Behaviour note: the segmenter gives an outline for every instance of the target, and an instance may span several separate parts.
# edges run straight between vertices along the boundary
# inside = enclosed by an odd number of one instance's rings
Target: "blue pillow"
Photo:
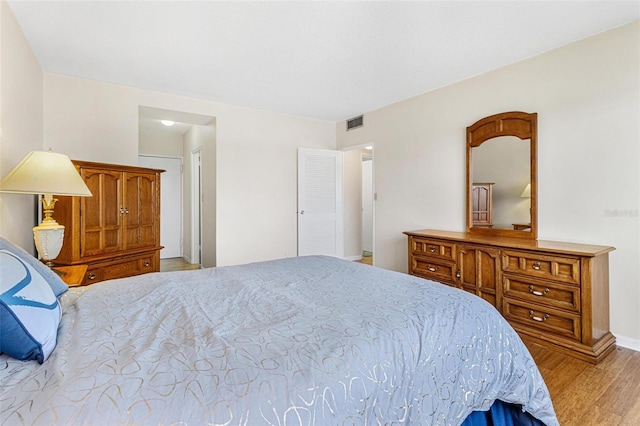
[[[57,274],[30,254],[20,247],[5,239],[0,236],[0,250],[6,250],[15,255],[35,269],[45,280],[49,285],[57,297],[58,297],[68,290],[67,284],[63,282]]]
[[[55,348],[57,339],[57,333],[61,318],[61,308],[55,295],[45,279],[31,266],[25,262],[19,257],[7,250],[0,250],[0,352],[20,360],[36,360],[41,364],[46,360]]]

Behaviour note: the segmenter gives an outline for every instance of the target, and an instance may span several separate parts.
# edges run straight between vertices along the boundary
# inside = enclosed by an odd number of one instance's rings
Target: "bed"
[[[269,425],[492,424],[487,417],[505,407],[533,424],[557,425],[549,393],[535,364],[519,337],[491,305],[471,294],[408,275],[330,257],[312,256],[190,271],[147,274],[68,290],[52,289],[59,297],[60,320],[54,348],[45,359],[21,361],[4,354],[0,355],[2,425],[39,424]]]

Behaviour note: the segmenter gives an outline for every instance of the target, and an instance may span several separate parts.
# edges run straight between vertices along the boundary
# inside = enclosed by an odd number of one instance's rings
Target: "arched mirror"
[[[537,113],[507,112],[483,118],[467,128],[467,232],[479,234],[535,239],[537,238]]]

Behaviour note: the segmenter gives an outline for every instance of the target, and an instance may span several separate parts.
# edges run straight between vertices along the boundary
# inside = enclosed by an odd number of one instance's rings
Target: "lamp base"
[[[42,260],[51,268],[53,265],[53,260],[57,257],[61,250],[63,242],[64,232],[64,226],[59,224],[54,220],[47,218],[48,220],[43,221],[41,224],[33,228],[34,238],[36,248]]]

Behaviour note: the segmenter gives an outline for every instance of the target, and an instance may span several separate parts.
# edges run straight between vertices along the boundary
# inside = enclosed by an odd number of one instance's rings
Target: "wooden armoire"
[[[71,197],[59,196],[55,208],[55,218],[65,229],[63,248],[55,261],[55,265],[75,265],[84,264],[88,266],[84,284],[88,284],[106,280],[159,271],[160,231],[160,174],[164,170],[73,160],[74,164],[93,195],[92,197]]]
[[[479,227],[489,227],[493,226],[493,211],[492,207],[493,201],[493,187],[494,183],[473,183],[472,188],[472,225]]]

